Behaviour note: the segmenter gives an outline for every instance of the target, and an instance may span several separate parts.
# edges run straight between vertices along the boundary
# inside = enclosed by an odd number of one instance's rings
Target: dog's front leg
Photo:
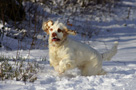
[[[73,69],[77,66],[74,64],[77,64],[73,61],[75,60],[71,60],[63,59],[65,60],[61,60],[59,64],[59,73],[63,73],[68,70],[71,69]]]
[[[59,72],[59,62],[56,61],[52,59],[50,59],[50,66],[53,66],[54,70],[58,72]]]
[[[57,66],[54,66],[54,70],[58,72],[59,72],[59,65],[55,65]]]

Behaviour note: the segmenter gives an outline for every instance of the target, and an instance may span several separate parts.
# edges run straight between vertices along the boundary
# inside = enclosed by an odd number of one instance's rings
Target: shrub
[[[36,80],[37,80],[37,76],[36,75],[38,71],[38,64],[35,62],[27,62],[25,59],[19,60],[12,61],[12,60],[14,59],[5,58],[3,55],[1,58],[0,56],[0,62],[1,60],[0,65],[0,80],[4,80],[8,79],[8,80],[10,79],[11,80],[15,79],[16,81],[33,82]],[[13,62],[12,63],[11,65],[11,61]]]

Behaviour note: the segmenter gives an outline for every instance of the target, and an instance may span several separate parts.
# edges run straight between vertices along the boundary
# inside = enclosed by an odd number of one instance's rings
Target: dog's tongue
[[[53,38],[52,41],[59,41],[61,40],[57,38]]]

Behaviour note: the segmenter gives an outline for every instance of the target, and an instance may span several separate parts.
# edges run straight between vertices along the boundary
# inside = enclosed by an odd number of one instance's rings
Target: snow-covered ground
[[[123,23],[118,23],[106,24],[106,23],[101,26],[102,27],[104,31],[101,31],[101,34],[96,38],[94,38],[95,40],[90,41],[90,45],[98,50],[102,51],[107,48],[109,49],[115,40],[119,41],[118,52],[117,54],[111,61],[103,63],[103,68],[108,72],[107,75],[99,76],[89,76],[85,77],[80,75],[78,70],[68,71],[65,75],[59,76],[53,69],[49,64],[47,61],[41,63],[41,57],[44,58],[46,57],[48,60],[48,50],[31,50],[30,53],[30,59],[35,59],[40,62],[39,63],[40,67],[40,72],[37,74],[38,78],[34,83],[29,83],[28,81],[25,85],[25,83],[21,81],[16,81],[12,80],[0,81],[0,90],[10,90],[8,89],[15,90],[66,90],[115,90],[135,90],[136,86],[135,84],[136,82],[136,32],[136,26],[135,21],[131,23],[127,22],[126,21],[127,26],[123,26]],[[11,51],[1,50],[1,55],[10,56],[16,56],[17,51]],[[22,57],[26,57],[28,55],[29,51],[30,50],[21,50],[20,53]],[[109,32],[106,31],[108,28]]]
[[[69,71],[62,75],[58,75],[49,64],[48,59],[49,59],[48,54],[48,49],[40,50],[42,49],[28,50],[15,50],[17,49],[10,51],[5,49],[5,47],[0,48],[0,55],[3,55],[7,57],[16,57],[16,56],[19,51],[20,56],[27,59],[28,55],[30,60],[36,60],[38,63],[40,68],[38,73],[37,76],[37,80],[33,83],[28,82],[24,83],[23,81],[10,80],[0,81],[0,90],[52,90],[135,90],[136,88],[136,20],[135,15],[136,17],[136,12],[134,12],[130,14],[130,18],[124,20],[121,18],[117,20],[111,20],[110,18],[108,19],[112,21],[99,22],[99,23],[96,22],[90,25],[101,29],[99,35],[94,37],[89,40],[87,39],[83,41],[99,51],[102,52],[111,47],[114,41],[119,41],[118,52],[112,59],[111,61],[107,62],[107,61],[103,63],[103,68],[108,72],[107,75],[95,76],[89,76],[85,77],[80,75],[80,70],[76,69]],[[129,0],[123,0],[125,5],[135,6],[134,3],[136,3],[134,0],[130,0],[133,2],[129,2]],[[19,43],[18,42],[18,41],[11,39],[7,37],[3,37],[6,39],[10,39],[8,41],[12,40],[13,44]],[[75,40],[76,39],[80,40],[80,35],[75,36]],[[43,57],[47,59],[47,61],[42,61]]]

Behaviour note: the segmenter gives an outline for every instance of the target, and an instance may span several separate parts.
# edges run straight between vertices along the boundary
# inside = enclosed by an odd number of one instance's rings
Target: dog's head
[[[72,30],[69,30],[64,24],[57,21],[54,23],[54,22],[50,20],[46,22],[43,22],[42,28],[48,35],[49,33],[49,43],[54,44],[59,44],[63,42],[67,37],[69,34],[72,35],[76,35],[76,32]]]

